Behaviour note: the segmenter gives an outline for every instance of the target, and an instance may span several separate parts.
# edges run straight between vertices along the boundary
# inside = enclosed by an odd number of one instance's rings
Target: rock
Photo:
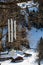
[[[12,57],[12,61],[10,62],[19,62],[23,61],[23,57],[18,56],[18,57],[14,59]]]
[[[29,57],[33,55],[31,54],[23,53],[26,55],[23,57]]]

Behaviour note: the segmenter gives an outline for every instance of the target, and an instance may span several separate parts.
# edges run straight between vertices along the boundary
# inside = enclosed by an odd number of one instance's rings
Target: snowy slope
[[[37,48],[38,42],[42,36],[43,39],[43,29],[37,29],[33,27],[32,27],[30,31],[26,30],[27,34],[27,39],[28,39],[30,44],[30,48]]]

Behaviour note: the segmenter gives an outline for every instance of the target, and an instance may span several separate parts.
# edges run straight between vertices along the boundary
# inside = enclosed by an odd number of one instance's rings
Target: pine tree
[[[40,62],[43,58],[43,38],[41,36],[41,40],[40,38],[38,49],[39,49],[39,65],[40,65]]]

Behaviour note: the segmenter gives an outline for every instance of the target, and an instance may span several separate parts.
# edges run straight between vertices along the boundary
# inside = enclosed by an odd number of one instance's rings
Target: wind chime
[[[8,19],[8,42],[13,42],[15,38],[16,41],[16,20],[10,19]]]

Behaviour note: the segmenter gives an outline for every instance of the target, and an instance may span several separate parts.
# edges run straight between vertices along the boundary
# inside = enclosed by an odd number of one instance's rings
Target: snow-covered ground
[[[12,57],[14,57],[12,58],[19,56],[21,56],[25,59],[21,62],[14,63],[16,62],[12,63],[11,64],[11,59],[1,62],[0,61],[1,65],[38,65],[38,62],[35,61],[38,59],[37,54],[38,56],[38,52],[33,51],[35,50],[30,49],[23,52],[30,54],[28,53],[33,54],[29,57],[30,56],[26,57],[20,54],[22,53],[23,55],[22,51],[16,51],[13,53],[13,51],[15,50],[13,50],[9,52],[14,54]],[[43,61],[42,60],[41,65],[43,65]],[[15,54],[14,55],[15,52],[17,53]]]
[[[29,50],[24,51],[25,53],[29,53],[33,55],[29,57],[24,57],[23,55],[21,55],[22,52],[21,51],[16,51],[17,54],[16,55],[13,53],[14,55],[13,56],[16,57],[18,55],[18,56],[23,56],[24,60],[22,62],[19,62],[19,63],[11,63],[11,59],[6,61],[8,61],[0,62],[1,63],[1,65],[38,65],[38,63],[34,61],[36,61],[36,60],[38,57],[37,56],[38,55],[38,52],[34,52],[35,51],[30,49]],[[12,51],[10,53],[12,53]],[[13,50],[13,51],[15,51]]]
[[[31,30],[27,30],[26,28],[27,36],[28,41],[29,39],[30,48],[34,48],[32,49],[37,48],[38,43],[41,37],[43,38],[43,28],[41,29],[37,29],[33,27],[32,26]]]

